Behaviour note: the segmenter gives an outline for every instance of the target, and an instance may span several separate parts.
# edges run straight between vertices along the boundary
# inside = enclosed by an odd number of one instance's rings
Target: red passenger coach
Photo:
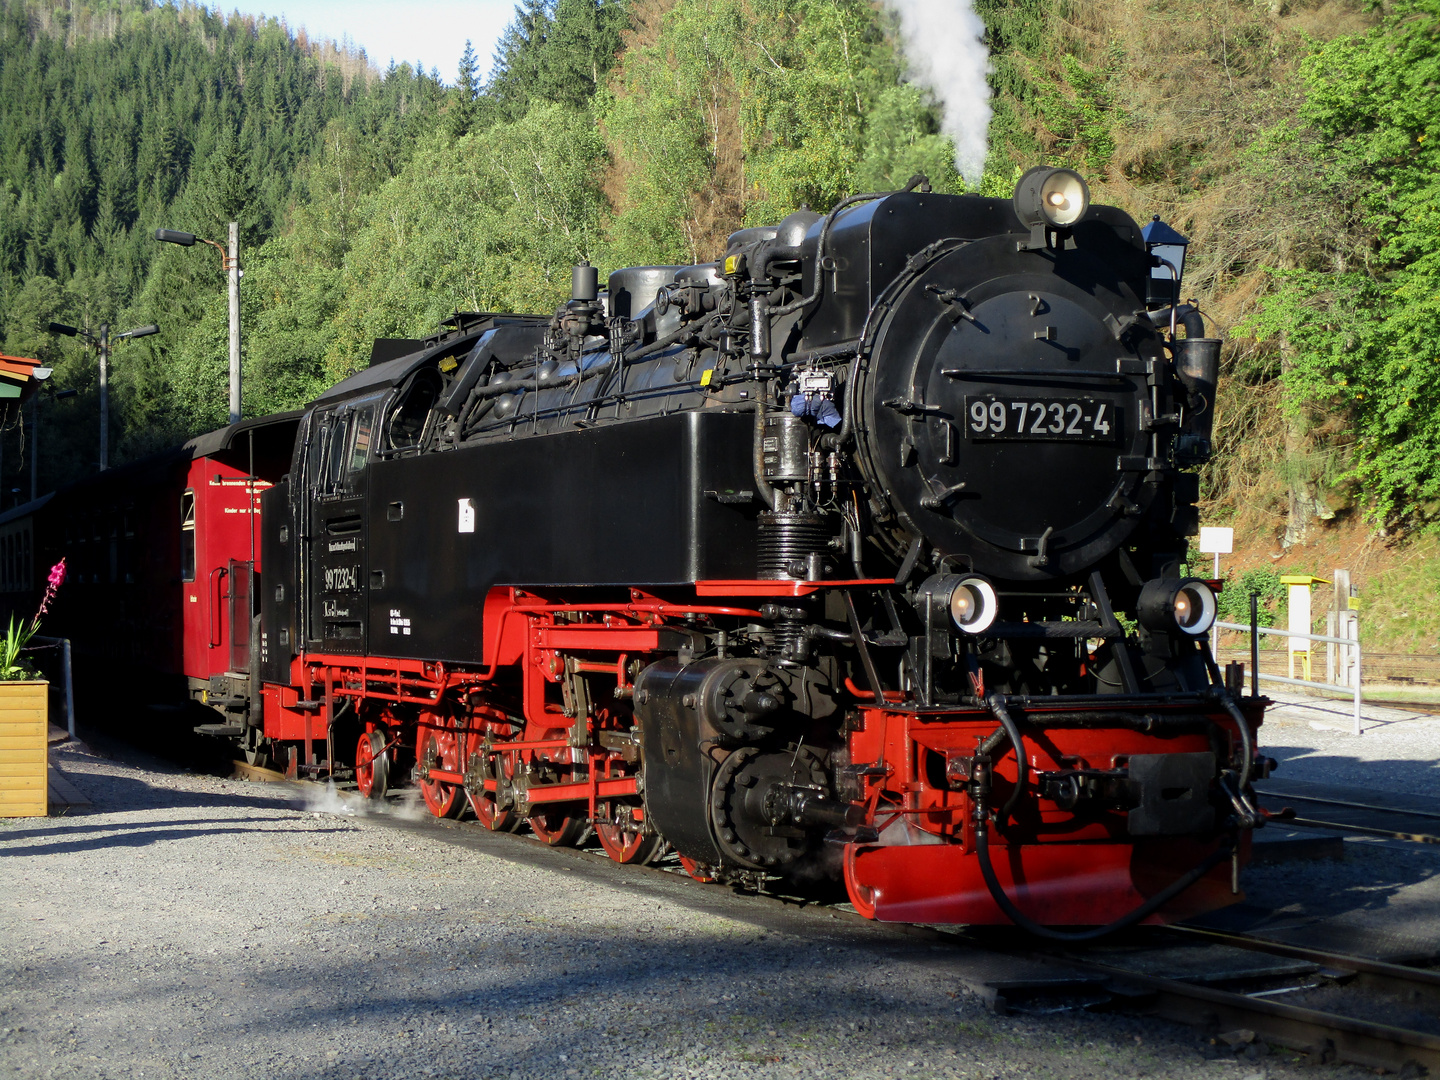
[[[99,474],[0,515],[0,588],[9,609],[23,617],[33,610],[48,567],[65,557],[69,573],[44,629],[72,640],[77,694],[92,716],[121,714],[129,720],[132,709],[176,713],[189,701],[242,713],[247,709],[250,638],[255,608],[254,579],[259,570],[259,498],[288,468],[298,413],[248,420],[198,437],[181,446]],[[241,719],[211,725],[217,734],[243,736]]]

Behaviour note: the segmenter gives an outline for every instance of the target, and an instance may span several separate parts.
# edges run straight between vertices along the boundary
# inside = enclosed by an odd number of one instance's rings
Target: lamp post
[[[231,221],[228,227],[228,250],[217,242],[198,237],[191,233],[158,228],[154,236],[157,241],[189,247],[198,241],[210,245],[221,253],[223,268],[228,277],[229,321],[229,423],[234,424],[240,420],[241,408],[240,326],[239,282],[242,275],[238,257],[238,222]]]
[[[153,324],[143,326],[112,336],[109,331],[109,323],[102,323],[97,333],[63,324],[52,322],[48,326],[51,332],[73,337],[80,337],[99,348],[100,436],[99,468],[103,472],[108,468],[109,418],[108,385],[108,364],[111,342],[157,334],[160,328]]]
[[[31,433],[32,439],[30,469],[30,499],[32,503],[38,496],[39,417],[39,403],[41,394],[37,392],[31,399]],[[47,384],[42,388],[54,401],[76,396],[77,391],[73,389],[58,390]],[[37,369],[36,378],[40,370],[46,370],[48,379],[48,369]]]

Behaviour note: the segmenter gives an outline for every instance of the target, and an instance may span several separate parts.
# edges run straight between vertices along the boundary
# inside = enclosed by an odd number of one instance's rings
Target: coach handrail
[[[207,638],[208,646],[212,648],[218,647],[223,643],[216,635],[216,613],[220,606],[219,602],[221,598],[218,594],[218,585],[215,575],[228,576],[229,572],[227,567],[215,567],[210,570],[209,578],[207,624]]]
[[[1353,735],[1363,735],[1361,724],[1361,648],[1358,638],[1342,638],[1333,636],[1312,634],[1273,628],[1244,625],[1216,621],[1213,628],[1249,633],[1253,632],[1318,642],[1339,644],[1353,648],[1355,652],[1355,677],[1353,689],[1336,687],[1326,683],[1284,676],[1261,673],[1257,670],[1253,673],[1258,679],[1316,689],[1326,692],[1353,695]]]

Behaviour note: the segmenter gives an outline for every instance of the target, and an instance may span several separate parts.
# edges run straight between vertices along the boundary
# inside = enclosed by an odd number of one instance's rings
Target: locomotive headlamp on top
[[[923,617],[928,612],[933,624],[940,625],[947,616],[954,626],[967,633],[980,635],[995,622],[998,612],[998,599],[993,585],[985,578],[975,575],[949,575],[934,575],[922,584],[917,594],[916,605]]]
[[[1142,589],[1136,611],[1138,622],[1148,630],[1159,633],[1181,633],[1196,637],[1205,634],[1214,623],[1217,615],[1217,603],[1215,594],[1211,587],[1199,578],[1151,580]]]
[[[1046,229],[1065,230],[1077,223],[1089,208],[1089,190],[1083,178],[1073,170],[1040,166],[1028,170],[1017,183],[1013,203],[1016,214],[1022,224],[1031,230],[1031,244],[1043,246]]]

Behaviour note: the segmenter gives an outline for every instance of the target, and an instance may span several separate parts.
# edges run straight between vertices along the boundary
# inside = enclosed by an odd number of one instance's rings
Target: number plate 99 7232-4
[[[1118,428],[1117,410],[1111,402],[1089,398],[1047,398],[1042,400],[1010,398],[989,395],[966,397],[965,402],[965,428],[971,440],[1004,439],[1083,441],[1113,441]]]

